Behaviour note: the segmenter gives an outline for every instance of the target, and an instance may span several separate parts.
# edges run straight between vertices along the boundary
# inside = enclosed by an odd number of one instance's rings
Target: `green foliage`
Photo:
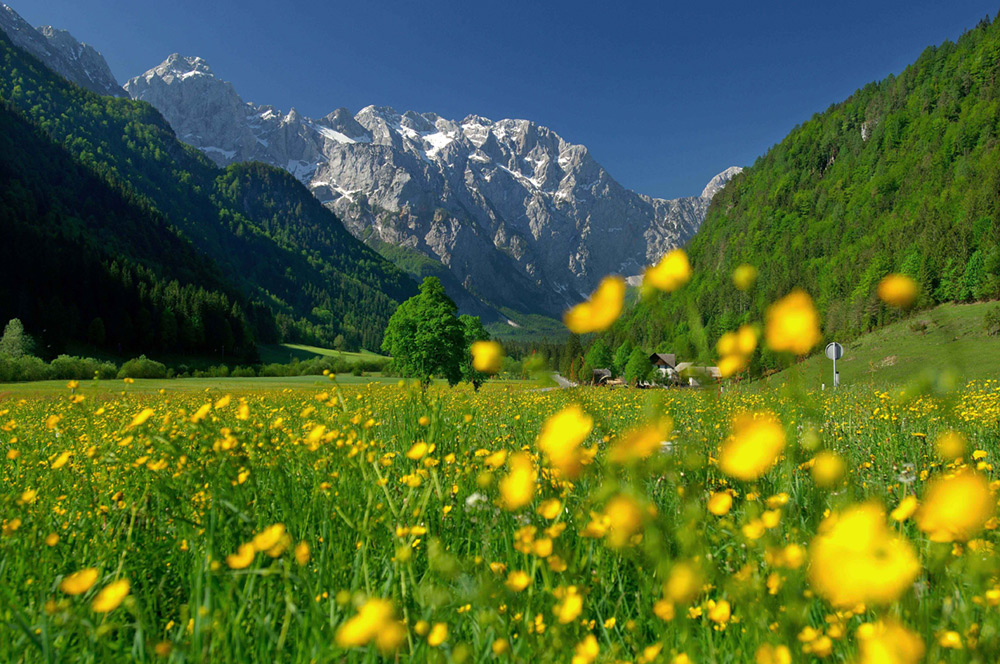
[[[615,376],[619,376],[623,374],[627,363],[633,350],[633,344],[627,339],[620,344],[615,352],[613,359],[613,372]]]
[[[482,384],[488,379],[489,375],[473,369],[471,347],[474,342],[489,340],[490,336],[479,317],[465,314],[458,317],[462,324],[464,337],[464,350],[461,365],[462,380],[473,385],[475,391],[478,391]]]
[[[696,273],[686,288],[668,298],[651,298],[636,306],[607,336],[612,345],[627,340],[652,348],[673,341],[675,353],[686,340],[694,349],[701,346],[687,326],[692,309],[700,313],[710,343],[742,323],[762,320],[766,306],[798,286],[812,294],[823,316],[826,338],[850,339],[903,315],[882,305],[873,291],[884,274],[901,270],[920,283],[919,309],[943,302],[990,299],[1000,294],[1000,86],[1000,22],[986,20],[956,41],[928,48],[904,73],[870,84],[801,125],[715,196],[705,221],[687,249]],[[733,269],[743,262],[757,266],[761,275],[752,293],[739,292],[730,281]]]
[[[612,370],[613,360],[612,354],[606,343],[602,339],[598,338],[591,346],[586,353],[583,368],[581,372],[581,380],[587,381],[593,375],[593,371],[599,369],[607,369]]]
[[[124,363],[118,372],[117,378],[166,378],[168,373],[165,365],[159,362],[149,359],[145,355],[141,355]]]
[[[984,317],[984,324],[986,331],[989,336],[996,336],[1000,335],[1000,305],[994,305],[986,313]]]
[[[627,382],[633,385],[641,381],[647,380],[653,372],[653,366],[649,359],[649,355],[640,348],[634,348],[631,352],[624,369],[624,377]]]
[[[433,376],[441,376],[454,386],[462,378],[461,365],[465,350],[465,332],[462,322],[456,317],[457,309],[455,303],[446,295],[440,280],[435,277],[426,277],[420,286],[419,294],[407,300],[400,305],[390,319],[381,349],[393,357],[394,367],[403,376],[418,378],[425,385],[429,385]]]
[[[87,379],[92,378],[111,379],[116,377],[118,369],[114,363],[107,361],[102,361],[92,358],[71,356],[63,354],[50,361],[50,366],[52,370],[52,377],[56,379]]]
[[[559,364],[558,369],[561,374],[571,380],[576,381],[582,367],[584,351],[578,334],[571,334],[568,338],[562,349],[559,359]]]
[[[60,355],[47,364],[42,359],[29,355],[14,357],[0,354],[0,382],[18,382],[60,379],[64,380],[75,379],[110,379],[116,376],[118,369],[114,363],[91,358]]]
[[[4,356],[12,359],[17,359],[26,356],[32,355],[33,343],[31,337],[26,334],[22,323],[20,319],[14,318],[9,321],[5,327],[2,337],[0,337],[0,356]]]

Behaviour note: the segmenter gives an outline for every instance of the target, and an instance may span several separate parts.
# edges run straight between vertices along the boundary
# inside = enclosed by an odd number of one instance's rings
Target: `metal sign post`
[[[839,386],[839,374],[836,367],[837,360],[843,357],[843,346],[835,341],[826,346],[825,353],[826,356],[833,361],[833,385],[835,388]]]

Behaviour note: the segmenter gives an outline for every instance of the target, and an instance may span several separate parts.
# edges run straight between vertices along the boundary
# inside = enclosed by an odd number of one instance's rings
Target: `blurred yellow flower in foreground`
[[[672,292],[686,284],[690,279],[692,271],[688,257],[684,250],[677,248],[665,254],[657,264],[646,269],[643,279],[643,286],[651,286],[661,291]]]
[[[846,464],[842,458],[832,451],[825,450],[816,454],[812,461],[812,474],[815,484],[822,488],[832,488],[838,484],[845,474],[847,469]]]
[[[737,331],[724,333],[717,343],[716,349],[720,357],[718,367],[723,378],[729,377],[746,369],[757,344],[758,338],[758,330],[754,325],[744,324]]]
[[[918,503],[916,496],[910,495],[902,499],[898,505],[890,514],[892,519],[900,522],[904,521],[913,515],[917,511]]]
[[[567,588],[558,588],[554,591],[554,595],[559,601],[553,608],[553,613],[561,624],[567,624],[575,621],[582,611],[583,605],[583,598],[578,591],[577,586],[571,586]]]
[[[252,562],[256,553],[253,545],[249,543],[245,543],[240,546],[237,553],[226,556],[226,564],[232,569],[243,569],[249,566]]]
[[[285,539],[286,535],[285,525],[278,523],[264,529],[254,537],[251,543],[256,552],[271,552]]]
[[[112,611],[118,607],[130,592],[130,582],[126,579],[121,579],[111,583],[100,591],[94,599],[91,606],[93,610],[98,613],[106,613]]]
[[[935,442],[935,450],[939,457],[945,460],[950,461],[962,457],[966,452],[966,442],[965,438],[961,433],[953,431],[946,431],[939,436]]]
[[[151,408],[143,408],[139,413],[135,415],[130,424],[129,427],[136,427],[141,425],[147,421],[154,413],[154,410]]]
[[[576,477],[579,473],[582,456],[580,446],[590,433],[593,427],[593,419],[578,406],[574,404],[563,409],[548,419],[543,426],[537,441],[538,448],[547,455],[548,461],[564,475],[571,479]]]
[[[774,465],[786,444],[784,428],[772,413],[763,412],[756,414],[745,413],[736,417],[733,423],[731,434],[719,449],[719,468],[728,476],[747,481],[756,479],[765,473]]]
[[[859,626],[856,633],[859,653],[858,664],[916,664],[922,660],[925,650],[924,644],[920,636],[893,621],[881,621],[874,623],[865,623]]]
[[[628,496],[620,494],[610,499],[603,512],[608,519],[609,528],[608,533],[608,541],[613,547],[620,548],[624,547],[629,541],[641,528],[643,520],[643,512],[636,500]]]
[[[669,438],[672,428],[672,421],[665,416],[654,423],[632,430],[616,441],[609,451],[608,456],[609,460],[616,463],[627,463],[644,459],[650,456]]]
[[[427,641],[430,646],[435,647],[439,646],[447,640],[448,632],[448,627],[446,623],[442,623],[438,622],[432,627],[427,637]]]
[[[517,510],[531,502],[536,490],[537,473],[529,455],[523,451],[511,456],[508,464],[509,472],[500,482],[500,490],[503,506],[508,510]]]
[[[588,634],[583,640],[576,645],[571,662],[573,664],[589,664],[595,660],[600,652],[600,648],[596,637],[592,634]]]
[[[983,529],[986,522],[994,513],[995,501],[985,477],[977,472],[964,471],[949,477],[939,477],[929,483],[921,505],[916,514],[916,522],[921,531],[925,532],[932,541],[939,542],[966,541]]]
[[[782,299],[769,306],[766,315],[765,337],[768,347],[777,352],[790,352],[796,355],[804,355],[820,342],[819,315],[814,306],[811,298],[804,290],[794,290]]]
[[[342,647],[358,647],[363,646],[375,640],[380,650],[387,651],[395,650],[405,635],[401,627],[393,620],[394,608],[390,601],[382,599],[369,599],[359,610],[357,614],[349,619],[338,628],[335,635],[336,643]]]
[[[723,492],[716,492],[710,496],[707,507],[709,512],[716,516],[722,516],[726,514],[730,511],[733,502],[732,497],[729,493]]]
[[[919,289],[918,284],[907,275],[895,273],[887,276],[880,281],[877,288],[878,297],[888,305],[899,308],[906,308],[912,305],[918,295]]]
[[[471,344],[470,350],[473,357],[472,365],[475,370],[487,374],[495,374],[500,371],[504,353],[502,345],[495,341],[476,341]]]
[[[511,571],[505,582],[506,587],[514,592],[518,592],[522,591],[530,585],[531,579],[527,573],[521,570]]]
[[[758,274],[757,269],[752,265],[744,263],[740,265],[733,271],[732,278],[733,284],[738,290],[745,291],[750,290],[755,284]]]
[[[578,304],[566,312],[564,316],[564,323],[573,333],[580,334],[602,331],[610,327],[618,318],[623,310],[626,285],[622,277],[610,276],[603,279],[588,301]]]
[[[95,568],[86,568],[64,577],[59,586],[60,590],[65,593],[71,595],[79,595],[85,593],[96,583],[98,576],[98,570]]]
[[[884,510],[878,504],[869,503],[852,507],[842,513],[834,513],[822,522],[810,548],[809,580],[814,590],[837,608],[849,608],[859,604],[886,605],[898,599],[918,575],[921,567],[911,544],[886,526]]]
[[[764,643],[757,649],[754,660],[755,664],[791,664],[792,660],[790,649],[786,646],[782,645],[774,646],[775,645]]]
[[[687,603],[694,599],[701,589],[703,581],[702,573],[699,567],[693,562],[682,561],[673,565],[663,588],[664,597],[672,602],[682,604]]]

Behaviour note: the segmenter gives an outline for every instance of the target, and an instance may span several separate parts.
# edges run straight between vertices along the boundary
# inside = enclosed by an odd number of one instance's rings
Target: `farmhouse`
[[[719,381],[722,377],[719,368],[715,366],[696,366],[690,362],[681,362],[675,366],[676,373],[682,381],[693,387],[697,387],[713,381]]]
[[[652,353],[649,358],[651,363],[661,375],[671,379],[677,377],[677,364],[675,354],[659,353]]]

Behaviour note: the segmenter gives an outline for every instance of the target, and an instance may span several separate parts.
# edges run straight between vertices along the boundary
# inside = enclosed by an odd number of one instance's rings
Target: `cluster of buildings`
[[[649,356],[649,360],[660,379],[653,381],[639,381],[638,387],[651,387],[655,385],[664,385],[697,387],[721,381],[721,372],[717,366],[697,366],[691,362],[678,362],[675,353],[654,353]],[[626,381],[621,378],[613,379],[611,369],[595,369],[593,379],[594,384],[611,386],[616,385],[625,385]]]

